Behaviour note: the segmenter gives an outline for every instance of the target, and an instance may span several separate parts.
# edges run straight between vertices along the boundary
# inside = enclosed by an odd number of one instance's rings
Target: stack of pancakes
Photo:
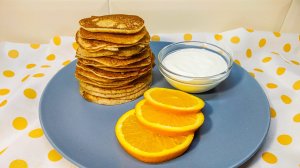
[[[80,93],[86,100],[100,104],[111,105],[119,104],[131,101],[142,95],[150,86],[152,79],[152,74],[151,74],[154,58],[149,45],[150,37],[144,25],[144,20],[137,16],[116,14],[116,15],[94,16],[80,20],[80,29],[76,35],[76,40],[79,45],[76,54],[78,61],[76,67],[75,77],[78,79],[80,87]]]

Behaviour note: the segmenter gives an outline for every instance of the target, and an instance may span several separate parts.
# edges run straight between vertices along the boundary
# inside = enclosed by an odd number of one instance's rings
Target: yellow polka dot
[[[292,63],[296,65],[300,65],[300,63],[299,62],[295,60],[291,60],[291,64]]]
[[[255,68],[252,70],[259,72],[263,72],[265,71],[259,68]]]
[[[191,41],[192,39],[192,34],[186,33],[188,34],[184,34],[184,40],[187,41]]]
[[[252,56],[252,51],[249,47],[246,51],[246,56],[249,58],[253,57]]]
[[[300,113],[296,114],[293,118],[293,121],[296,122],[300,122]]]
[[[276,73],[278,74],[276,75],[281,75],[285,73],[286,69],[283,67],[278,67]]]
[[[37,94],[35,90],[31,88],[26,88],[28,89],[25,89],[23,93],[24,93],[25,97],[29,98],[27,99],[32,99],[36,98]]]
[[[233,61],[236,63],[236,64],[241,66],[241,65],[240,61],[236,59],[236,60]]]
[[[27,76],[23,77],[21,81],[24,82],[28,79],[30,75],[25,75]]]
[[[2,107],[6,105],[7,104],[7,100],[2,100],[4,101],[0,102],[0,107]]]
[[[38,74],[34,74],[33,77],[37,78],[42,77],[45,75],[42,73],[36,73]]]
[[[54,44],[58,46],[61,44],[61,38],[59,36],[55,36],[53,39]]]
[[[276,112],[271,106],[270,109],[270,114],[271,118],[275,118],[276,116]]]
[[[214,36],[215,40],[219,41],[223,39],[223,36],[220,34],[215,34]]]
[[[293,88],[296,90],[300,90],[300,80],[299,80],[295,82],[294,81]]]
[[[27,126],[27,120],[23,117],[17,117],[13,120],[12,124],[14,128],[18,130],[22,130],[26,128]]]
[[[240,38],[237,36],[235,36],[231,38],[231,42],[235,44],[238,44],[240,42]]]
[[[53,54],[49,54],[51,55],[48,55],[46,59],[49,61],[51,61],[55,60],[56,56]]]
[[[291,44],[290,43],[286,43],[283,47],[283,49],[285,52],[289,52],[291,49]]]
[[[249,72],[250,76],[253,76],[251,77],[255,78],[255,74],[253,72]]]
[[[2,96],[6,95],[11,91],[9,89],[5,88],[0,88],[0,96]]]
[[[71,61],[69,60],[65,61],[61,64],[64,66],[68,65]]]
[[[19,56],[19,52],[17,50],[13,49],[14,50],[10,50],[8,53],[8,56],[11,58],[17,58]]]
[[[289,96],[285,95],[282,95],[281,98],[281,100],[284,102],[282,103],[289,104],[293,101],[292,100]]]
[[[77,42],[73,42],[72,45],[73,49],[76,50],[77,50],[79,46]]]
[[[283,134],[277,137],[277,141],[282,145],[288,145],[292,143],[292,137],[291,136],[286,134]]]
[[[4,153],[8,147],[4,148],[4,149],[0,151],[0,155]]]
[[[270,164],[275,164],[277,161],[278,160],[276,156],[272,153],[268,152],[264,152],[262,155],[262,159],[266,162]]]
[[[5,70],[4,72],[3,70],[3,75],[6,77],[11,78],[9,77],[14,77],[15,73],[13,71],[9,70]]]
[[[259,41],[259,47],[261,48],[265,46],[267,41],[265,40],[267,39],[263,38]]]
[[[10,163],[9,168],[28,168],[28,165],[26,161],[25,160],[17,159],[18,160],[14,160]]]
[[[270,62],[272,59],[272,57],[266,57],[264,58],[263,58],[262,62],[265,63]]]
[[[151,38],[152,41],[160,41],[160,36],[156,35],[153,35]]]
[[[30,44],[30,47],[33,49],[38,49],[40,46],[40,44]]]
[[[27,64],[26,67],[28,69],[34,68],[36,65],[37,64]]]
[[[266,86],[267,88],[272,89],[277,88],[279,86],[277,84],[273,83],[267,83]]]
[[[251,33],[255,31],[254,30],[250,28],[247,28],[246,30]]]
[[[49,65],[42,65],[41,68],[48,68],[52,66]]]
[[[43,130],[40,128],[36,128],[38,129],[35,129],[31,131],[30,131],[28,135],[30,136],[28,137],[34,138],[38,138],[42,136],[43,136]]]
[[[281,36],[281,33],[279,32],[273,32],[274,36],[279,37]]]
[[[50,150],[48,154],[48,158],[49,160],[54,162],[58,161],[62,159],[62,157],[56,150],[52,149],[53,150]]]

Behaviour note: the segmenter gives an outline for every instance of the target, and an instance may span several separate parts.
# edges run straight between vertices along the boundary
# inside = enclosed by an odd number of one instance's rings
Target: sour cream
[[[168,82],[174,87],[187,92],[194,93],[198,93],[210,90],[227,78],[230,72],[231,68],[231,59],[230,55],[221,55],[220,53],[204,48],[185,48],[183,49],[175,50],[168,53],[164,56],[161,62],[160,71]],[[161,53],[165,53],[162,50]]]
[[[225,71],[228,67],[227,63],[226,62],[221,56],[216,53],[204,49],[189,48],[185,49],[178,50],[167,55],[162,62],[163,66],[164,66],[169,70],[174,73],[185,76],[192,77],[204,77],[216,75],[221,73]]]

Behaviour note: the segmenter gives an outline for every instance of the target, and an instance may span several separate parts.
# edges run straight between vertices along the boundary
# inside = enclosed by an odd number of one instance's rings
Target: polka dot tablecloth
[[[296,34],[282,34],[278,32],[262,32],[241,28],[217,34],[208,33],[159,34],[151,36],[152,41],[174,41],[172,42],[195,40],[203,41],[230,48],[234,57],[234,61],[248,71],[250,75],[256,79],[265,92],[269,100],[271,108],[271,123],[268,135],[264,144],[255,156],[242,167],[260,167],[265,168],[272,167],[281,168],[285,167],[294,168],[300,168],[300,71],[300,35]],[[74,165],[62,157],[49,143],[45,137],[39,122],[38,111],[38,106],[42,92],[48,82],[57,71],[75,59],[75,51],[78,46],[74,41],[74,37],[62,37],[56,36],[47,44],[24,44],[5,42],[0,43],[0,147],[0,167],[20,168],[55,167],[59,168],[74,167]]]

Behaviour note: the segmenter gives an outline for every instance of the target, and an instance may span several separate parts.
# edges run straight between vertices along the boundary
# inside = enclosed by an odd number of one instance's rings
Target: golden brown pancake
[[[135,44],[143,38],[148,33],[146,29],[147,28],[144,28],[140,31],[134,34],[119,34],[113,33],[115,34],[110,33],[92,32],[90,32],[86,30],[81,28],[79,31],[78,36],[84,39],[88,39],[104,41],[119,44]]]
[[[136,68],[118,68],[106,67],[102,67],[99,69],[102,69],[106,71],[115,72],[127,72],[138,71],[142,69],[144,67]]]
[[[76,79],[79,79],[77,80],[83,82],[103,88],[113,88],[126,87],[126,88],[131,86],[130,83],[134,81],[135,78],[126,80],[115,80],[114,82],[110,82],[110,83],[98,81],[99,79],[99,77],[91,73],[88,73],[88,76],[86,72],[85,75],[82,75],[82,71],[76,71],[75,74]],[[95,76],[91,77],[91,75],[93,75]]]
[[[89,71],[79,66],[76,66],[76,68],[75,73],[76,73],[89,78],[99,82],[99,83],[104,84],[113,84],[115,82],[119,82],[121,84],[125,84],[130,82],[137,78],[139,77],[137,77],[127,78],[126,80],[122,79],[111,79],[100,77]]]
[[[103,41],[86,39],[80,38],[77,32],[76,37],[76,41],[79,45],[79,46],[83,48],[89,52],[96,52],[102,50],[119,51],[119,48],[128,47],[136,45],[138,45],[141,47],[143,47],[149,44],[150,40],[150,38],[149,34],[146,34],[141,40],[136,43],[132,44],[119,44]]]
[[[112,98],[108,98],[92,95],[91,92],[89,92],[80,87],[80,94],[87,100],[98,104],[111,105],[122,104],[134,100],[143,95],[143,93],[150,87],[148,86],[147,86],[136,92],[131,94],[132,95],[127,95],[122,97]]]
[[[149,48],[149,46],[148,45],[144,47],[138,46],[140,45],[136,45],[134,46],[118,48],[120,49],[118,51],[102,50],[95,52],[90,52],[84,49],[79,46],[76,52],[76,55],[79,57],[83,57],[81,58],[88,57],[94,57],[109,56],[126,57],[132,57],[130,56],[135,55],[141,52],[147,48]]]
[[[114,67],[109,66],[89,60],[84,60],[84,62],[82,61],[83,64],[93,66],[99,68],[107,67],[116,68],[116,69],[119,68],[138,68],[148,66],[151,64],[151,59],[152,58],[148,57],[147,58],[135,63],[130,64],[122,66],[118,66]]]
[[[105,57],[117,59],[122,59],[120,60],[124,59],[128,59],[131,57],[118,56],[112,55],[110,56],[103,56],[101,57]],[[87,59],[94,58],[98,58],[96,57],[87,57],[79,55],[74,56],[77,58]]]
[[[89,58],[81,59],[83,58],[78,58],[78,60],[85,64],[85,61],[86,63],[88,59],[89,60],[91,61],[89,63],[93,64],[95,66],[99,63],[105,65],[109,67],[123,66],[137,62],[141,61],[141,60],[145,59],[150,56],[150,50],[145,50],[145,51],[137,55],[130,57],[127,59],[117,59],[109,57],[103,57]],[[92,61],[94,62],[91,62]]]
[[[92,73],[102,78],[113,79],[126,79],[126,78],[142,76],[142,75],[147,73],[147,72],[151,71],[152,67],[152,66],[145,67],[138,71],[128,72],[111,72],[103,70],[99,68],[94,67],[82,64],[79,62],[77,62],[77,67],[78,67],[84,70]]]
[[[136,83],[133,87],[125,89],[121,89],[115,88],[107,89],[106,88],[104,92],[102,91],[105,89],[98,87],[88,84],[80,82],[80,87],[88,93],[92,95],[101,97],[106,98],[116,98],[128,96],[127,98],[129,98],[132,94],[137,92],[150,85],[151,81],[151,79],[150,77],[147,81]]]
[[[152,61],[150,57],[147,57],[147,58],[138,62],[130,64],[124,66],[120,66],[112,67],[113,68],[138,68],[148,66],[152,63]],[[85,60],[84,64],[87,65],[93,66],[98,68],[109,67],[109,66],[99,63],[95,62],[91,62],[91,60]]]
[[[100,104],[111,105],[120,104],[134,100],[140,96],[150,87],[152,80],[152,67],[154,64],[154,58],[149,44],[150,42],[150,36],[145,27],[144,26],[144,20],[137,16],[132,15],[114,14],[115,15],[94,16],[80,20],[79,22],[81,27],[76,34],[76,41],[79,45],[75,55],[78,59],[76,66],[75,76],[79,83],[79,87],[80,93],[86,100]]]
[[[118,33],[131,34],[139,32],[144,26],[144,20],[138,16],[132,15],[116,14],[112,14],[114,15],[94,16],[93,16],[89,18],[81,19],[79,22],[80,26],[84,29],[91,32],[99,32]]]

